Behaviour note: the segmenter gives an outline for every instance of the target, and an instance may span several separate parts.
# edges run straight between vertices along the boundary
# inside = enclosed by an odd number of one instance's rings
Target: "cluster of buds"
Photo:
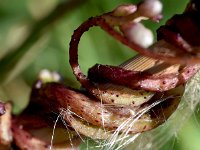
[[[150,20],[158,21],[162,16],[161,17],[162,7],[162,3],[158,0],[147,0],[143,2],[142,2],[136,6],[137,5],[122,5],[118,7],[112,12],[108,14],[109,16],[107,20],[110,24],[119,25],[121,31],[127,39],[145,48],[146,48],[153,44],[153,36],[152,31],[144,26],[141,22],[143,20],[152,19]],[[114,17],[109,17],[112,16]]]

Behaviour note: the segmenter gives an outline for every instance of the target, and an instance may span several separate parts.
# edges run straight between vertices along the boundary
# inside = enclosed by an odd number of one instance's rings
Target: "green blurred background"
[[[0,100],[4,101],[11,100],[14,104],[14,113],[19,113],[27,105],[32,84],[35,80],[39,71],[46,68],[52,71],[57,71],[62,74],[67,85],[74,87],[79,87],[78,83],[74,77],[68,62],[68,51],[70,39],[74,29],[78,27],[82,22],[91,16],[99,15],[99,14],[110,11],[118,5],[124,3],[134,3],[134,0],[52,0],[0,0]],[[94,28],[83,36],[80,45],[79,57],[81,66],[86,74],[88,68],[97,63],[117,65],[136,54],[135,53],[114,40],[98,28]],[[200,136],[198,110],[184,126],[181,130],[175,134],[176,136],[171,138],[162,149],[165,150],[200,150]],[[164,8],[164,19],[158,24],[152,23],[147,21],[145,24],[152,29],[155,35],[156,29],[174,14],[182,12],[189,0],[163,0]]]

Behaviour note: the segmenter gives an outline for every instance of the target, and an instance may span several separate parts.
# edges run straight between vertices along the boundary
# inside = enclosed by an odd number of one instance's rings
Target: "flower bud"
[[[125,24],[121,27],[121,31],[123,32],[125,37],[132,42],[133,42],[141,46],[142,47],[146,48],[149,47],[152,43],[153,45],[153,33],[142,24],[140,23],[135,23],[131,22],[133,23]]]
[[[137,8],[136,5],[124,4],[125,5],[121,5],[114,9],[115,10],[111,13],[115,16],[125,16],[135,12]]]
[[[144,2],[139,5],[138,10],[141,15],[149,18],[152,18],[160,14],[162,10],[162,6],[163,7],[161,2],[158,0],[145,0]]]
[[[39,78],[42,82],[46,83],[47,82],[59,82],[61,80],[61,76],[56,72],[50,72],[49,70],[45,69],[44,69],[40,71],[38,79]]]

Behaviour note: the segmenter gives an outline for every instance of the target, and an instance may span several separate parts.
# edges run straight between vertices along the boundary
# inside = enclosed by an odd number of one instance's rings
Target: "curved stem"
[[[87,77],[81,70],[78,61],[78,45],[80,41],[82,35],[92,27],[95,26],[99,26],[110,35],[125,45],[145,56],[150,57],[155,59],[159,59],[172,63],[177,63],[184,64],[190,61],[190,63],[194,61],[198,61],[199,63],[200,59],[199,58],[195,58],[193,59],[188,56],[188,52],[186,58],[183,58],[185,54],[178,56],[172,56],[161,54],[156,53],[154,48],[150,50],[142,47],[138,45],[133,42],[131,42],[124,36],[118,32],[111,26],[107,23],[105,17],[104,19],[104,15],[100,16],[99,16],[91,18],[86,21],[75,30],[73,34],[71,39],[69,51],[70,59],[69,61],[75,75],[77,79],[82,85],[84,87],[88,89],[92,87],[93,86],[92,84]],[[144,88],[144,86],[139,84],[137,87],[142,88]],[[152,91],[157,90],[161,91],[163,89],[157,88]],[[163,80],[167,78],[161,78],[162,82],[164,82]],[[173,85],[177,85],[173,82],[172,83]],[[177,75],[177,77],[177,81],[179,77]],[[161,83],[159,77],[159,83]],[[150,90],[149,88],[146,89]],[[179,83],[178,80],[177,83]],[[146,86],[146,81],[145,84]]]

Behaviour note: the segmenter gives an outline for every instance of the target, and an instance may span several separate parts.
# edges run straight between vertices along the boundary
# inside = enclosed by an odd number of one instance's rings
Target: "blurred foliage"
[[[19,113],[27,104],[32,83],[36,80],[38,72],[42,69],[47,68],[51,70],[57,71],[62,74],[67,85],[74,87],[78,87],[79,85],[72,73],[71,69],[68,62],[68,50],[70,39],[74,29],[78,27],[82,22],[91,16],[98,15],[111,10],[121,3],[132,3],[137,1],[131,0],[59,0],[0,0],[0,99],[5,101],[10,100],[14,103],[14,112]],[[136,54],[135,53],[114,40],[98,28],[95,28],[83,36],[80,45],[79,58],[82,69],[86,72],[88,68],[97,63],[117,65]],[[167,143],[163,150],[173,149],[178,150],[186,150],[190,149],[194,150],[198,150],[200,146],[199,140],[200,138],[198,113],[184,127],[180,132]],[[150,27],[155,34],[156,29],[174,14],[183,12],[188,0],[163,0],[164,6],[164,19],[158,24],[150,22],[145,22],[146,26]]]

